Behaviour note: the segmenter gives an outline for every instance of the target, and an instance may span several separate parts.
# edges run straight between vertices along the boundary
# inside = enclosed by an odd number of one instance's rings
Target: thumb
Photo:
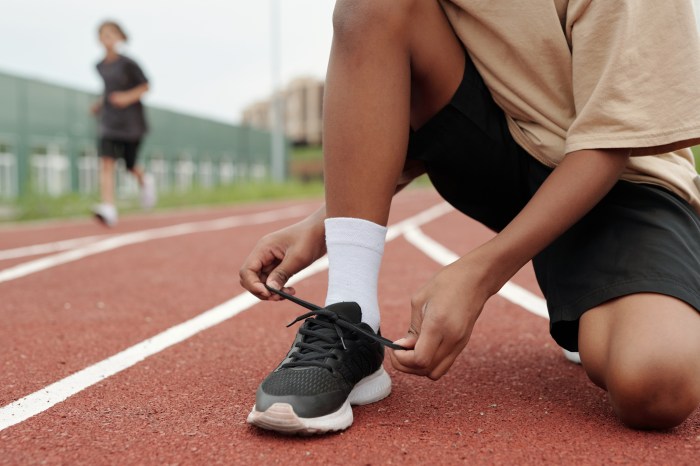
[[[414,348],[420,334],[423,321],[424,310],[427,305],[427,301],[426,303],[419,299],[413,299],[411,303],[412,309],[412,314],[410,326],[405,336],[393,343],[412,349]]]
[[[395,344],[403,347],[407,349],[408,350],[410,350],[414,348],[417,341],[417,337],[416,336],[411,334],[407,334],[406,336],[400,339],[393,342]]]
[[[271,287],[282,290],[287,281],[304,266],[300,262],[289,255],[285,255],[281,263],[270,272],[266,281],[266,284]]]

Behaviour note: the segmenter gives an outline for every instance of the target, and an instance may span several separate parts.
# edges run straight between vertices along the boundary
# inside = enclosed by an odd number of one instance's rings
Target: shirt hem
[[[565,147],[565,153],[569,153],[580,150],[593,149],[620,149],[624,148],[637,149],[651,149],[655,147],[674,145],[674,150],[678,150],[685,147],[689,147],[693,145],[693,140],[700,140],[700,125],[646,135],[634,134],[623,134],[595,135],[587,136],[583,135],[571,137],[567,139]],[[658,152],[650,151],[632,151],[636,155],[658,155]],[[664,150],[663,154],[670,151]]]

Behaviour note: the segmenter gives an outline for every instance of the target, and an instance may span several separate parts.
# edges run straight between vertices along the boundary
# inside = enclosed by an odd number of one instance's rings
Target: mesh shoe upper
[[[296,395],[303,395],[312,396],[338,389],[339,381],[334,377],[330,371],[320,368],[307,368],[302,370],[282,370],[275,372],[265,379],[262,384],[262,389],[266,394],[275,396]]]
[[[361,322],[361,309],[356,303],[347,302],[335,304],[323,309],[317,307],[311,312],[300,317],[292,323],[305,319],[286,358],[261,384],[256,395],[256,410],[264,411],[275,403],[289,403],[298,416],[307,418],[323,416],[334,412],[341,407],[356,384],[379,369],[384,358],[384,346],[395,346]]]

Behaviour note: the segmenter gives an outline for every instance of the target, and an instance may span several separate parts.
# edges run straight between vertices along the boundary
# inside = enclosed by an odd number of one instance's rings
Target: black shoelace
[[[408,350],[404,347],[396,344],[391,341],[361,327],[338,314],[279,290],[265,285],[268,290],[309,310],[309,312],[299,316],[287,325],[287,328],[301,321],[308,319],[306,327],[300,328],[299,332],[307,338],[295,345],[300,349],[291,355],[292,361],[284,364],[284,368],[314,366],[331,369],[329,365],[322,362],[327,358],[335,358],[334,349],[346,348],[344,334],[344,330],[362,337],[367,338],[392,349],[399,350]]]

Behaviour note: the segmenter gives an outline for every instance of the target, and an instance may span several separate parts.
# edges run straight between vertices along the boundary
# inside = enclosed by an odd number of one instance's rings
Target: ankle
[[[352,218],[330,218],[325,221],[326,235],[326,240],[329,262],[329,281],[326,305],[342,302],[357,302],[362,310],[362,322],[367,323],[375,332],[379,329],[380,315],[377,294],[378,277],[383,251],[387,228],[362,219]]]

